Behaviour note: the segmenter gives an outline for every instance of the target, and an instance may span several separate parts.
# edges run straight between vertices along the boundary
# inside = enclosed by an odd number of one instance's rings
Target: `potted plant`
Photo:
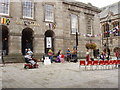
[[[85,48],[86,46],[86,48],[91,50],[91,58],[93,58],[93,50],[96,49],[97,45],[95,43],[91,42],[92,43],[86,43]]]

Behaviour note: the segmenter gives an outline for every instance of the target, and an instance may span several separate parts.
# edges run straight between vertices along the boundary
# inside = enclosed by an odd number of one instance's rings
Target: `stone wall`
[[[45,33],[48,29],[49,31],[49,23],[44,21],[44,5],[46,4],[50,4],[54,5],[55,17],[55,21],[56,25],[55,29],[51,30],[55,33],[54,42],[54,49],[56,53],[59,49],[63,50],[63,54],[64,52],[65,54],[68,47],[71,49],[76,45],[76,39],[75,35],[71,34],[70,25],[71,27],[70,20],[70,14],[73,13],[78,15],[79,27],[79,33],[87,34],[86,33],[87,28],[86,19],[86,14],[91,16],[92,14],[93,20],[93,26],[94,34],[98,34],[100,33],[99,18],[97,14],[100,11],[92,8],[91,9],[79,7],[78,6],[66,3],[58,2],[35,2],[35,8],[34,15],[34,19],[26,19],[22,18],[22,9],[21,2],[11,2],[10,9],[10,16],[8,17],[4,16],[7,18],[10,18],[10,25],[6,26],[9,28],[9,56],[10,54],[12,55],[17,53],[21,55],[22,55],[21,53],[22,45],[21,47],[22,39],[22,33],[23,29],[27,28],[31,28],[33,31],[33,50],[34,54],[39,55],[43,55],[45,50],[45,45],[44,41],[45,37]],[[83,56],[86,51],[85,44],[90,41],[90,37],[86,37],[82,35],[78,35],[79,44],[78,47],[78,51],[84,54],[81,54]],[[92,40],[96,43],[98,47],[96,48],[100,48],[100,37],[93,37]],[[29,23],[26,27],[24,24],[24,21],[30,22],[34,22],[34,25],[29,25]],[[85,5],[84,3],[83,6]]]

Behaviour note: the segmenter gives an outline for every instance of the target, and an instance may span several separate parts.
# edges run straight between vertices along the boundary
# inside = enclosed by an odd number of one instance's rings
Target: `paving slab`
[[[39,62],[39,68],[35,69],[27,69],[27,70],[22,67],[24,67],[24,63],[17,63],[7,64],[1,69],[2,71],[2,88],[118,88],[118,69],[102,70],[92,70],[84,71],[84,67],[81,68],[81,70],[79,70],[79,63],[66,62],[64,63],[53,63],[50,65],[44,65],[43,63]],[[1,75],[0,77],[1,79]]]

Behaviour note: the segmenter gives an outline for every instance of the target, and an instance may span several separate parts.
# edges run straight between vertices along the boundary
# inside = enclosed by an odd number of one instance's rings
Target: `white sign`
[[[45,57],[44,64],[45,65],[51,65],[51,59],[50,61],[49,57]]]
[[[50,37],[46,37],[46,42],[47,48],[52,48],[52,38]]]

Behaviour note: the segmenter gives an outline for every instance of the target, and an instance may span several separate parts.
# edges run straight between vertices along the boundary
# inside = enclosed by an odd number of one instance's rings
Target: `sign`
[[[48,48],[52,48],[52,38],[50,37],[46,37],[46,47]]]
[[[38,24],[33,21],[27,21],[25,20],[19,21],[17,19],[16,24],[21,25],[25,25],[25,26],[29,25],[34,26],[40,26],[40,24]]]
[[[1,24],[4,24],[9,25],[10,23],[10,19],[2,17],[0,20],[1,20]]]
[[[44,64],[45,65],[51,65],[51,59],[50,61],[49,57],[45,57]]]

